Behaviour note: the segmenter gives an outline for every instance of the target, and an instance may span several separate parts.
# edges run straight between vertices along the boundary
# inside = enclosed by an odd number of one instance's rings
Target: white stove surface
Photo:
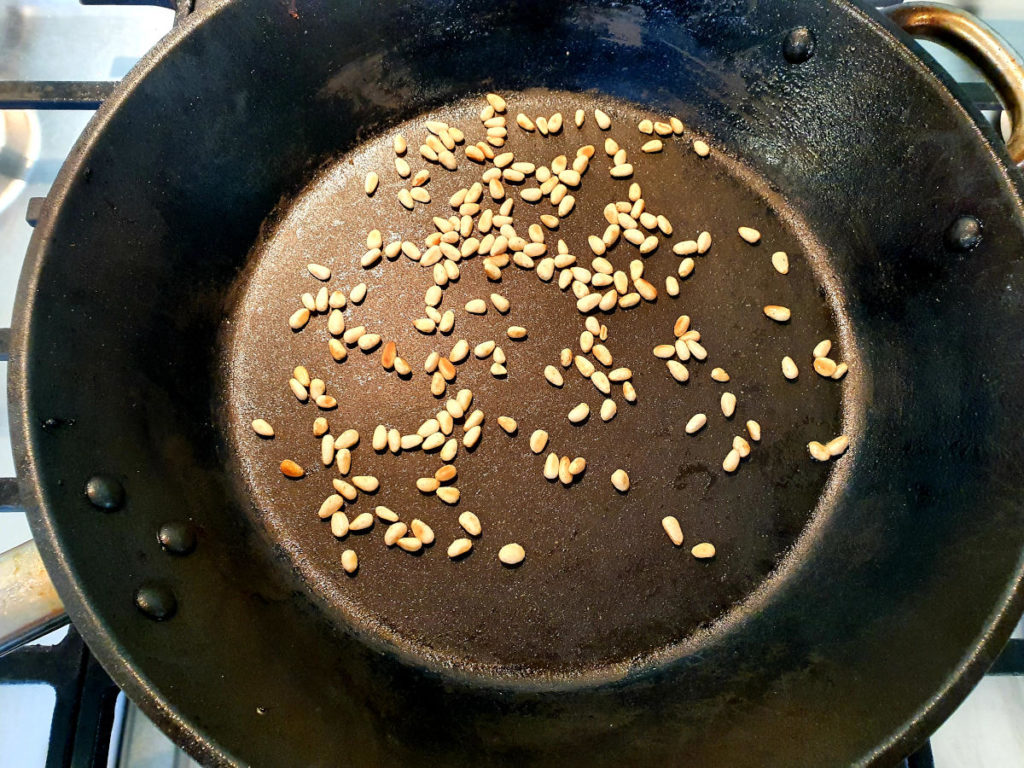
[[[0,80],[117,80],[172,27],[173,13],[165,9],[123,6],[81,6],[74,0],[0,0]],[[936,768],[1024,768],[1024,678],[987,676],[931,740]],[[9,327],[18,276],[32,230],[24,221],[28,198],[45,196],[64,159],[92,112],[41,111],[33,115],[38,126],[38,156],[24,176],[22,186],[5,195],[3,173],[11,161],[0,153],[0,327]],[[46,686],[0,686],[0,767],[35,768],[45,764],[47,737],[54,696]],[[197,765],[172,745],[134,706],[125,703],[122,694],[108,765],[123,768],[186,768]],[[1024,52],[1024,0],[959,0],[953,3],[977,13],[1020,50]],[[23,514],[0,514],[0,552],[31,537]],[[6,407],[0,408],[0,478],[14,475]],[[937,46],[926,46],[958,80],[979,80],[969,66]],[[7,365],[0,362],[0,391],[6,392]],[[34,119],[10,120],[18,132]],[[63,636],[63,630],[40,642],[54,642]],[[1014,635],[1024,637],[1023,624]]]

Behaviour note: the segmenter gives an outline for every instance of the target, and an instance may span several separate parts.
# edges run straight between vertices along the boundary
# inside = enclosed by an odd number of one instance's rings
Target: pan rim
[[[28,417],[27,360],[25,356],[35,307],[34,297],[41,267],[56,220],[44,214],[32,237],[22,269],[15,301],[8,391],[11,415],[11,435],[19,481],[31,530],[70,616],[105,669],[138,706],[195,757],[221,766],[242,764],[179,710],[128,661],[123,648],[87,601],[61,549],[37,469],[36,449],[37,427]],[[994,606],[985,625],[979,628],[979,641],[930,700],[923,703],[900,728],[861,761],[865,765],[884,764],[907,751],[928,736],[940,722],[962,702],[1009,637],[1024,608],[1024,554],[999,603]],[[217,0],[208,7],[196,12],[172,29],[128,74],[92,118],[63,165],[48,195],[48,200],[61,200],[83,168],[85,157],[103,134],[103,129],[137,85],[196,28],[208,22],[231,4],[233,0]],[[948,95],[977,128],[979,137],[1008,184],[1016,193],[1016,204],[1020,211],[1024,177],[1009,161],[1004,149],[992,142],[994,134],[980,122],[977,110],[961,101],[956,86],[934,61],[910,38],[874,10],[865,8],[858,0],[835,0],[837,7],[862,20],[898,55],[895,43],[906,45],[914,56],[903,57]]]

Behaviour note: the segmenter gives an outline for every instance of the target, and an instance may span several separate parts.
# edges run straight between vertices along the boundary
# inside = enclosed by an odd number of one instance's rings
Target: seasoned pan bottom
[[[598,149],[577,191],[575,210],[545,237],[552,254],[559,237],[588,269],[593,256],[586,241],[607,227],[601,211],[608,202],[626,199],[630,182],[641,183],[648,210],[666,215],[675,229],[645,261],[645,277],[660,290],[656,302],[603,314],[615,366],[629,366],[639,398],[630,405],[613,384],[619,414],[606,424],[597,415],[604,396],[573,368],[564,371],[565,386],[556,390],[542,376],[565,346],[577,351],[584,322],[573,295],[512,264],[497,283],[485,278],[481,256],[460,262],[461,277],[446,288],[440,310],[456,310],[453,333],[422,335],[411,325],[423,312],[432,271],[402,256],[365,270],[358,265],[369,229],[422,245],[434,215],[449,216],[449,195],[479,179],[484,168],[466,159],[463,148],[484,138],[479,97],[430,114],[466,132],[455,173],[420,158],[424,116],[373,139],[338,159],[278,211],[254,249],[227,322],[223,421],[235,470],[253,498],[252,525],[277,545],[283,566],[297,570],[312,595],[339,623],[419,662],[492,674],[535,677],[613,674],[658,655],[692,651],[755,591],[771,591],[794,544],[816,514],[827,514],[829,473],[854,459],[854,449],[834,464],[811,461],[805,444],[839,435],[852,405],[841,397],[858,370],[821,249],[793,211],[738,162],[715,151],[703,159],[691,150],[692,135],[667,137],[662,153],[644,155],[638,120],[663,118],[634,105],[576,93],[527,92],[508,95],[509,144],[501,149],[540,166],[590,143]],[[508,378],[492,377],[489,360],[468,357],[446,395],[468,387],[487,418],[479,445],[456,456],[460,502],[452,507],[414,485],[443,465],[436,452],[375,453],[369,441],[380,422],[411,434],[445,404],[431,395],[423,363],[432,350],[447,355],[457,340],[498,342],[507,355]],[[383,544],[385,523],[338,541],[316,513],[339,471],[323,467],[311,422],[323,414],[334,433],[358,429],[351,475],[376,475],[382,487],[346,506],[350,518],[384,504],[407,522],[419,517],[433,528],[438,541],[415,556]],[[326,315],[315,316],[300,333],[287,326],[302,293],[321,287],[305,268],[312,261],[333,269],[328,287],[349,293],[361,281],[369,287],[365,301],[344,308],[346,322],[393,341],[414,372],[408,381],[381,367],[379,347],[368,354],[351,345],[344,363],[329,355]],[[706,362],[689,361],[690,381],[677,384],[651,349],[673,341],[673,322],[687,313],[709,354]],[[587,458],[586,474],[570,488],[546,479],[527,442],[535,428],[550,433],[549,451]],[[393,134],[406,136],[410,166],[429,169],[431,204],[408,211],[396,200],[397,190],[411,185],[394,171]],[[672,299],[664,284],[681,262],[671,245],[710,230],[714,243]],[[296,399],[287,386],[293,367],[302,364],[340,403],[328,413]],[[733,476],[721,464],[748,418],[760,422],[764,436]],[[813,373],[811,349],[825,337],[852,371],[842,383]],[[469,555],[453,563],[444,552],[463,532],[456,519],[467,509],[479,516],[484,529]],[[520,201],[518,191],[537,182],[504,185],[515,202],[513,225],[520,235],[553,206]],[[514,124],[518,111],[533,116],[562,112],[566,123],[558,136],[527,134]],[[612,179],[603,145],[609,135],[625,148],[636,171],[631,179]],[[496,291],[512,302],[509,314],[468,315],[463,306]],[[499,564],[498,549],[510,541],[525,547],[525,563],[512,570]],[[625,272],[638,250],[621,239],[606,257]],[[678,517],[686,540],[674,548],[659,523],[668,513]],[[766,303],[790,306],[793,320],[782,326],[763,316]],[[565,414],[580,401],[589,403],[592,415],[583,426],[572,425]],[[358,551],[359,572],[349,577],[342,568],[341,553],[349,547]],[[618,467],[628,471],[633,487],[618,494],[608,478]],[[248,425],[257,417],[272,422],[277,436],[264,441]],[[307,470],[302,480],[288,480],[277,467],[286,458]],[[708,414],[708,426],[692,437],[682,427],[698,411]],[[702,562],[689,553],[697,542],[713,542],[718,556]],[[784,379],[779,361],[789,354],[801,369],[796,382]],[[718,400],[726,390],[738,398],[734,418],[723,417]],[[764,237],[753,247],[736,235],[738,226],[756,227]],[[781,249],[789,254],[789,275],[774,271],[770,255]],[[380,174],[380,186],[371,199],[362,188],[368,171]],[[497,427],[498,416],[516,418],[519,431],[511,437]],[[612,116],[612,128],[602,132],[593,118],[597,106]],[[510,324],[527,327],[528,339],[514,342],[505,335]],[[713,367],[724,367],[732,379],[723,385],[709,376]],[[587,110],[582,130],[571,119],[578,107]]]

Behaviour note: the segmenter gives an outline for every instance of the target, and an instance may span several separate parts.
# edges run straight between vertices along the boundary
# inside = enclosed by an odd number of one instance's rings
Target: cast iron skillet
[[[116,681],[187,750],[210,764],[663,764],[728,765],[886,764],[907,752],[967,694],[1020,616],[1024,514],[1020,506],[1022,441],[1015,419],[1021,373],[1022,219],[1020,177],[994,138],[908,40],[875,14],[846,2],[569,4],[531,3],[296,4],[235,0],[198,13],[155,49],[102,108],[60,175],[34,238],[19,289],[10,381],[15,448],[34,533],[72,619]],[[224,329],[244,299],[247,256],[274,231],[268,215],[305,187],[321,165],[403,119],[483,91],[539,87],[607,95],[675,115],[773,186],[761,191],[817,263],[847,353],[858,363],[844,410],[856,447],[831,477],[796,547],[754,594],[710,617],[699,639],[670,654],[601,666],[599,674],[573,674],[553,661],[470,667],[382,641],[346,617],[259,518],[226,427]],[[521,623],[522,636],[534,639],[546,605],[542,593]],[[528,577],[531,558],[520,571],[493,570],[493,585]],[[643,605],[622,579],[622,603]],[[515,494],[517,477],[497,489]]]

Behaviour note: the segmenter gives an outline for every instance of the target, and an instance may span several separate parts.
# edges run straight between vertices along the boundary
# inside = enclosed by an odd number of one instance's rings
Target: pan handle
[[[63,605],[49,577],[34,541],[31,540],[0,554],[0,656],[64,624],[67,620]]]
[[[884,14],[908,34],[942,44],[965,57],[985,74],[1005,105],[1012,121],[1012,130],[1006,146],[1011,158],[1018,165],[1024,163],[1024,61],[1002,37],[978,18],[958,8],[946,4],[914,1],[891,6],[881,9]]]

